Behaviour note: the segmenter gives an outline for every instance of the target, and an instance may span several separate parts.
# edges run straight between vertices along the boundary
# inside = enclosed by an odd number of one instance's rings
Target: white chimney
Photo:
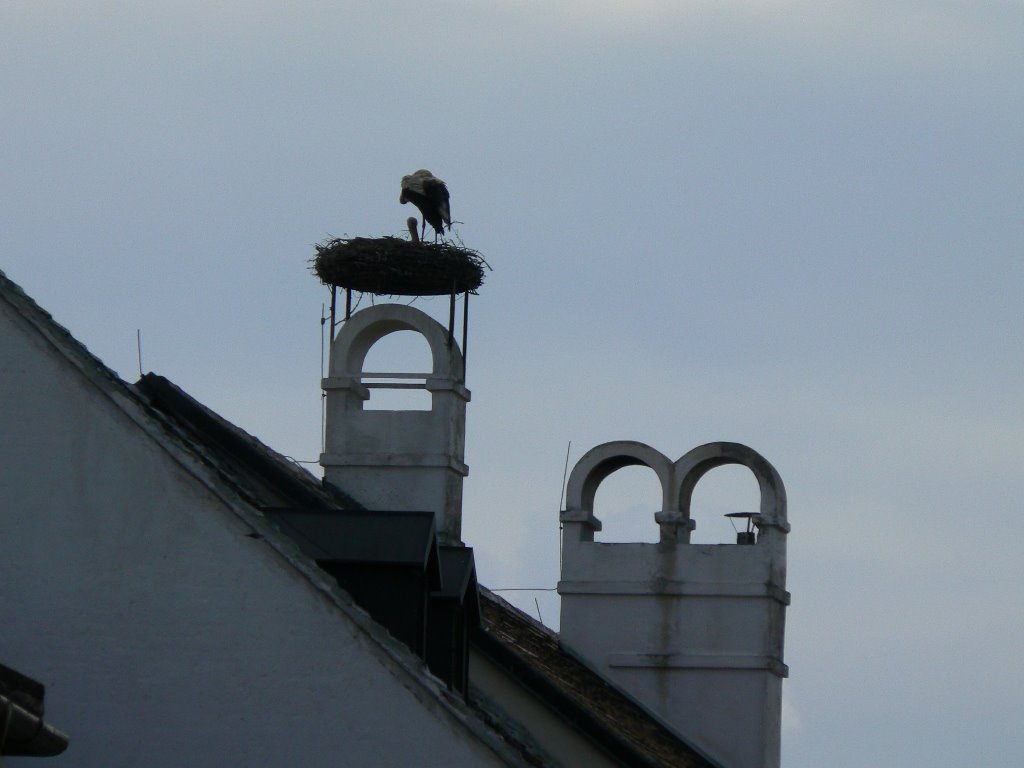
[[[347,319],[331,345],[329,376],[321,382],[326,396],[325,450],[320,459],[326,479],[372,510],[393,511],[434,511],[441,544],[461,544],[462,483],[469,470],[464,462],[465,410],[471,394],[465,387],[463,354],[447,329],[425,313],[408,305],[382,304],[356,312]],[[431,348],[432,371],[375,372],[362,370],[369,349],[385,335],[406,329],[420,333]],[[372,388],[421,388],[431,393],[431,410],[363,410]]]
[[[674,463],[642,442],[618,441],[592,448],[574,467],[567,486],[566,509],[562,512],[563,558],[559,592],[561,596],[561,643],[644,705],[685,738],[731,768],[778,768],[780,759],[781,685],[788,672],[783,659],[785,609],[791,598],[785,589],[787,524],[785,491],[779,474],[762,456],[744,445],[722,442],[699,446]],[[725,463],[747,466],[760,484],[760,511],[751,517],[758,535],[741,537],[747,544],[690,545],[690,502],[695,485],[706,472]],[[613,471],[628,465],[647,465],[658,475],[663,491],[662,508],[654,517],[661,530],[659,543],[597,543],[593,534],[602,527],[592,511],[598,485]]]

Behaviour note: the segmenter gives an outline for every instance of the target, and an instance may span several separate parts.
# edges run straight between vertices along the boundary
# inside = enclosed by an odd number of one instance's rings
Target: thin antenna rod
[[[537,611],[538,619],[541,624],[543,624],[538,598],[534,597],[535,606]]]
[[[466,373],[467,345],[468,313],[469,292],[468,290],[463,293],[464,298],[463,315],[462,342],[463,370],[463,383],[465,383]]]
[[[567,471],[571,447],[571,439],[567,445],[567,449],[563,473],[562,486],[559,504],[559,511],[561,511],[563,507],[565,495],[565,488],[567,476]]]
[[[558,507],[559,511],[558,539],[559,547],[559,558],[560,574],[562,569],[562,530],[563,526],[560,517],[564,504],[565,490],[568,466],[571,447],[571,439],[567,445],[567,449],[563,473],[563,477],[559,503]]]
[[[448,339],[448,345],[451,346],[453,342],[453,336],[455,317],[456,288],[453,281],[452,290],[450,296],[449,316]]]
[[[333,285],[331,287],[331,293],[330,316],[331,324],[329,338],[333,342],[334,335],[336,327],[336,300],[337,286]]]
[[[141,330],[137,328],[137,349],[138,359],[139,373],[139,377],[142,378],[143,374],[143,370],[141,348]]]
[[[321,380],[325,377],[326,373],[325,368],[325,335],[326,325],[325,306],[322,302],[321,323]],[[321,453],[326,453],[326,429],[325,425],[326,411],[326,393],[321,389]],[[332,286],[332,296],[331,321],[333,326],[334,305],[334,289]]]

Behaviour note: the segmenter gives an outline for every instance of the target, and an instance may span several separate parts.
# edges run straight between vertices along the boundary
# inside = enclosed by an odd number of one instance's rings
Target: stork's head
[[[399,200],[400,204],[404,204],[411,201],[406,194],[407,190],[412,186],[413,174],[403,175],[401,181],[401,192]]]

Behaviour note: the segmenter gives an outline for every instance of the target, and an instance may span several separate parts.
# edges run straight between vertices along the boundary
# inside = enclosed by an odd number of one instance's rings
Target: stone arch
[[[615,471],[626,466],[647,466],[655,472],[662,487],[662,511],[672,510],[672,464],[663,454],[647,445],[636,441],[614,441],[599,445],[587,452],[575,465],[569,479],[566,497],[566,513],[575,517],[583,517],[595,524],[594,528],[599,529],[600,525],[592,513],[597,490],[603,480]]]
[[[424,375],[431,373],[434,366],[434,353],[422,333],[417,330],[403,329],[395,329],[377,339],[370,345],[362,362],[362,370],[364,375],[369,372],[418,372]]]
[[[775,469],[763,456],[743,444],[727,442],[715,442],[700,446],[688,452],[674,464],[675,488],[679,514],[686,519],[690,519],[690,506],[694,488],[701,478],[713,468],[728,464],[744,465],[755,475],[760,491],[760,505],[757,525],[762,531],[769,527],[780,529],[785,533],[789,530],[786,507],[786,492],[781,478]]]
[[[464,373],[462,355],[456,343],[450,339],[448,331],[439,323],[421,310],[406,305],[382,304],[359,311],[347,320],[333,342],[331,361],[331,376],[360,376],[366,356],[372,346],[383,337],[396,331],[409,330],[417,332],[423,336],[429,346],[433,363],[431,378],[461,381]]]

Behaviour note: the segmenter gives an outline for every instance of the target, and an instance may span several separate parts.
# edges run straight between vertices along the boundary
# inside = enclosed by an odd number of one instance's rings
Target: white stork
[[[435,243],[439,234],[443,236],[445,224],[451,229],[451,222],[448,190],[443,180],[434,176],[429,170],[421,169],[413,173],[402,177],[401,184],[400,204],[411,202],[420,210],[423,218],[422,230],[425,235],[425,227],[428,222],[435,231]]]

